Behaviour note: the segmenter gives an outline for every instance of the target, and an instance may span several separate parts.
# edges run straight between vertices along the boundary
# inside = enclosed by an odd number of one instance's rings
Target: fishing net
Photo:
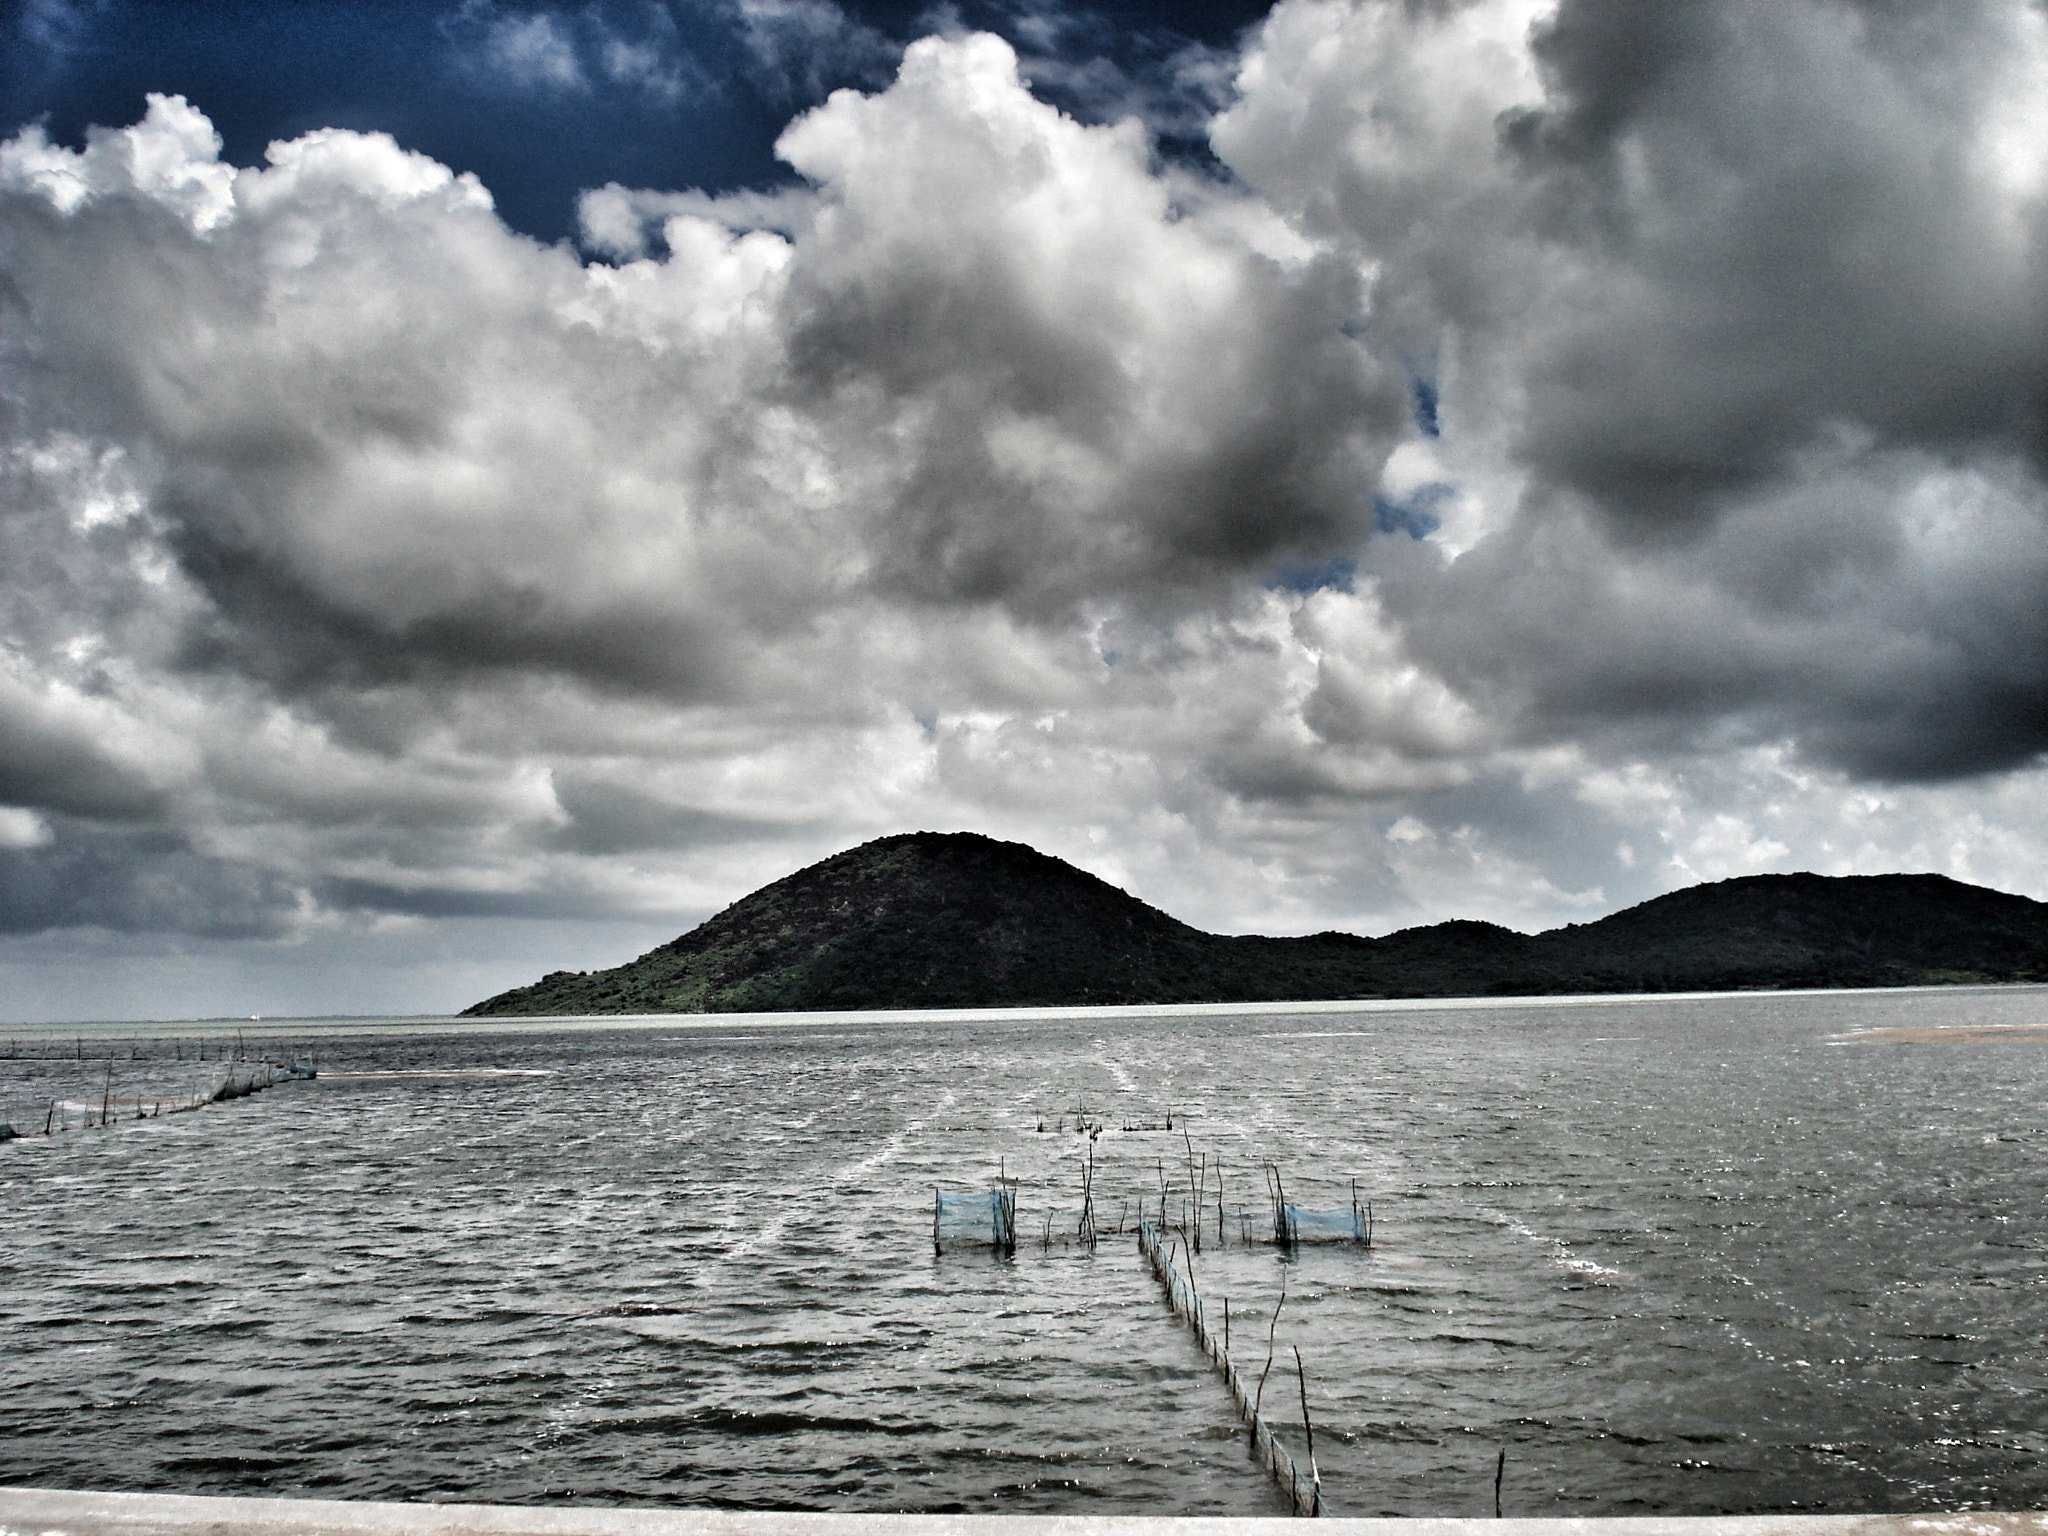
[[[995,1249],[1009,1254],[1016,1250],[1015,1190],[999,1188],[962,1194],[935,1191],[933,1238],[936,1253],[977,1249]]]
[[[1316,1210],[1289,1204],[1282,1206],[1282,1241],[1286,1243],[1349,1242],[1364,1244],[1369,1241],[1366,1212],[1356,1205],[1346,1208]]]

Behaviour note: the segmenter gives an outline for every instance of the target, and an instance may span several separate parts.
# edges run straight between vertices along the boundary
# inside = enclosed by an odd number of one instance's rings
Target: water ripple
[[[1098,1216],[1114,1225],[1183,1198],[1189,1151],[1221,1172],[1228,1231],[1259,1230],[1267,1159],[1306,1205],[1373,1199],[1378,1247],[1279,1252],[1208,1239],[1193,1272],[1255,1381],[1284,1282],[1265,1406],[1299,1452],[1299,1346],[1329,1504],[1342,1515],[1488,1514],[1495,1452],[1505,1448],[1510,1515],[2031,1508],[2048,1501],[2048,1393],[2038,1343],[2048,1332],[2048,1062],[2036,989],[1961,992],[1174,1016],[763,1023],[740,1029],[360,1026],[322,1041],[324,1077],[194,1113],[0,1145],[0,1482],[339,1497],[920,1512],[1274,1514],[1282,1506],[1248,1459],[1228,1397],[1122,1237],[1089,1254],[1070,1243],[1092,1121]],[[931,1189],[987,1187],[999,1168],[1020,1181],[1018,1255],[931,1253]],[[92,1099],[91,1062],[0,1063],[0,1091]]]

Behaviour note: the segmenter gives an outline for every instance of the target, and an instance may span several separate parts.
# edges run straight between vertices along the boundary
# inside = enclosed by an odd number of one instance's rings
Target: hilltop
[[[1026,846],[966,833],[914,833],[882,838],[826,859],[751,893],[690,932],[621,967],[593,972],[559,971],[465,1009],[465,1016],[1114,1004],[2048,981],[2048,905],[1929,874],[1864,876],[1756,875],[1690,887],[1591,922],[1529,936],[1483,922],[1453,921],[1371,938],[1333,932],[1295,938],[1208,935],[1090,874]]]

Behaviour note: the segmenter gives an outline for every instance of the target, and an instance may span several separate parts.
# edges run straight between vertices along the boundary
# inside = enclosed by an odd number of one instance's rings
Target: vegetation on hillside
[[[1751,876],[1678,891],[1594,922],[1531,936],[1481,922],[1448,922],[1372,939],[1337,932],[1285,939],[1207,935],[1070,865],[1025,846],[971,834],[914,833],[874,840],[763,887],[678,939],[610,971],[554,973],[465,1009],[466,1016],[1103,1004],[1689,990],[2048,980],[2048,905],[1931,875],[1825,877],[1808,874]]]

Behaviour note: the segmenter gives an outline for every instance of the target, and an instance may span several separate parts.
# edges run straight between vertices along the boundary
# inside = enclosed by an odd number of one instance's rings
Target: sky
[[[1708,7],[1615,0],[1284,0],[1279,4],[840,4],[830,0],[214,4],[25,0],[0,19],[0,1020],[449,1011],[550,970],[617,965],[802,864],[895,831],[964,829],[1032,843],[1213,932],[1385,931],[1460,916],[1536,931],[1738,873],[1927,871],[2048,898],[2048,14],[2033,0],[1730,0]]]

